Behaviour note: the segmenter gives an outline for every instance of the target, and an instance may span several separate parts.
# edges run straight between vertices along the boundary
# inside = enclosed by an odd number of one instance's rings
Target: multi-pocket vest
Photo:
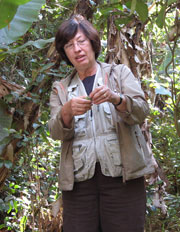
[[[74,169],[75,181],[83,181],[91,178],[94,174],[96,162],[100,162],[102,173],[107,176],[113,176],[111,177],[121,176],[121,159],[119,143],[114,122],[113,121],[111,112],[110,107],[108,101],[98,105],[93,105],[91,109],[86,113],[81,115],[75,116],[75,132],[73,144],[73,151]],[[87,94],[84,86],[77,73],[68,87],[68,100],[78,96],[86,96]],[[104,81],[100,73],[98,73],[102,70],[98,67],[97,73],[95,77],[93,88],[94,89],[99,86],[104,85]]]

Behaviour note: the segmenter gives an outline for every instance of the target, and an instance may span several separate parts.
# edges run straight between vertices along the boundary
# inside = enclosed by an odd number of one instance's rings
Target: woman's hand
[[[100,104],[104,102],[109,102],[113,104],[117,104],[119,102],[120,98],[118,94],[114,92],[109,88],[107,86],[103,85],[103,86],[98,87],[92,91],[90,95],[88,96],[92,99],[92,103],[95,104]]]
[[[87,111],[91,109],[92,104],[91,100],[87,100],[86,97],[87,96],[79,96],[81,97],[77,97],[73,98],[63,105],[61,112],[61,114],[65,127],[69,128],[71,127],[71,123],[74,116],[83,114],[87,112]]]
[[[85,96],[79,96],[81,97],[76,97],[71,99],[70,102],[70,108],[72,116],[80,115],[85,113],[89,110],[91,109],[92,104],[91,100],[87,99],[87,97]]]

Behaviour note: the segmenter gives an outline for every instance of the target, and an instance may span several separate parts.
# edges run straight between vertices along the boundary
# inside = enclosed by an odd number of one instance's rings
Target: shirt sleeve
[[[115,69],[115,78],[119,87],[119,91],[123,94],[126,99],[127,105],[127,111],[123,112],[121,112],[117,111],[118,114],[124,121],[125,122],[130,125],[139,124],[143,123],[144,119],[146,118],[149,113],[149,107],[147,102],[145,98],[143,90],[141,88],[140,84],[128,67],[125,65],[118,65]]]
[[[48,123],[48,125],[51,137],[56,140],[58,140],[56,139],[64,141],[67,140],[72,139],[74,135],[74,120],[73,120],[70,128],[66,128],[63,122],[63,120],[61,114],[61,110],[63,105],[60,99],[61,94],[63,94],[59,91],[63,91],[59,88],[59,82],[54,82],[51,93],[50,98],[50,119]]]

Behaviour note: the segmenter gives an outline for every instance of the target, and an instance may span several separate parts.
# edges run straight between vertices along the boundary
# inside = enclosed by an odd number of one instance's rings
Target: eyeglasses
[[[69,50],[74,49],[75,45],[79,45],[77,46],[82,47],[86,45],[87,43],[87,39],[86,38],[84,39],[80,39],[74,42],[72,42],[65,44],[64,48]]]

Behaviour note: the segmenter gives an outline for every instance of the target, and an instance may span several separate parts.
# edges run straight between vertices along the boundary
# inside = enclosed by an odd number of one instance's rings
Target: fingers
[[[92,100],[93,104],[98,104],[108,101],[110,101],[111,95],[111,90],[106,86],[102,86],[98,87],[91,92],[90,96]]]
[[[72,99],[71,100],[71,108],[72,114],[73,116],[80,115],[85,113],[89,110],[91,109],[92,104],[91,100],[84,99],[86,98],[83,96],[81,97],[76,97]]]
[[[89,96],[90,97],[84,96],[76,97],[70,100],[71,102],[71,112],[73,116],[80,115],[85,113],[92,108],[92,104],[100,104],[104,102],[111,102],[113,97],[113,93],[112,92],[107,86],[103,85],[104,86],[100,86],[94,89]]]

